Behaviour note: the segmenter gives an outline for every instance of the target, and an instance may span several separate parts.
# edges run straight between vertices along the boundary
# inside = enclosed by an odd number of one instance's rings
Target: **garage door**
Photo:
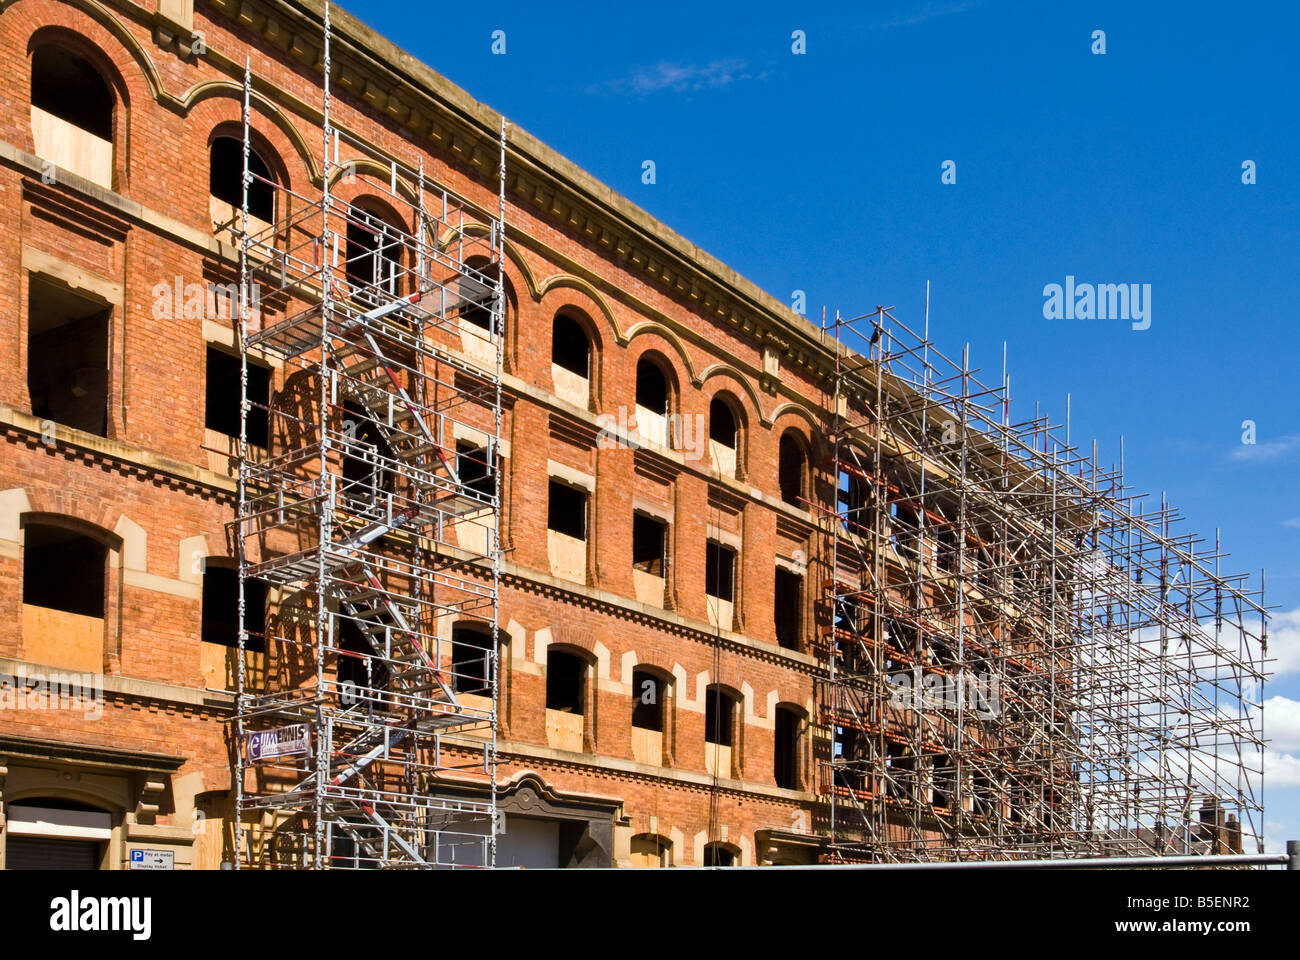
[[[53,839],[10,836],[7,841],[6,852],[6,868],[12,870],[97,870],[100,862],[99,843],[91,841]]]

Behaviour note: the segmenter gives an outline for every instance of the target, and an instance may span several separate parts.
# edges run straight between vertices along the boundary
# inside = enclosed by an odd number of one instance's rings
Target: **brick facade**
[[[612,864],[634,863],[633,836],[658,835],[677,865],[701,864],[705,842],[720,841],[744,864],[806,858],[815,844],[814,681],[812,575],[805,570],[798,645],[782,649],[776,638],[774,588],[777,563],[801,569],[817,551],[814,516],[782,500],[777,467],[781,434],[794,430],[807,452],[805,485],[826,496],[829,482],[817,472],[823,354],[808,324],[521,132],[511,130],[508,175],[505,574],[502,589],[501,781],[537,784],[553,806],[605,802],[614,826]],[[0,710],[0,800],[64,799],[111,811],[113,835],[101,862],[117,869],[134,846],[173,848],[179,865],[215,866],[231,852],[221,843],[232,778],[226,726],[233,697],[213,687],[210,665],[223,657],[200,640],[204,557],[228,558],[234,486],[205,423],[205,355],[210,344],[233,344],[229,312],[189,317],[171,290],[234,279],[234,249],[212,225],[208,177],[210,140],[238,132],[243,63],[251,57],[255,91],[253,130],[259,154],[290,189],[313,196],[320,136],[317,3],[168,0],[5,0],[0,3],[0,200],[11,228],[0,251],[0,310],[0,433],[0,673],[12,676],[62,664],[33,661],[24,602],[24,530],[61,517],[108,549],[102,660],[103,714],[22,707]],[[426,172],[490,216],[496,209],[494,114],[336,10],[336,124]],[[103,437],[36,415],[28,380],[32,280],[107,311],[107,404]],[[48,43],[67,48],[93,66],[113,94],[112,168],[107,185],[43,162],[32,130],[32,51]],[[668,375],[671,412],[696,431],[722,396],[738,417],[738,464],[733,477],[713,468],[705,434],[692,449],[636,451],[604,440],[634,409],[637,363],[648,355]],[[592,479],[585,585],[551,574],[547,548],[547,493],[556,468]],[[586,658],[591,681],[583,751],[549,747],[546,732],[546,651],[550,645]],[[551,359],[551,324],[560,312],[579,321],[591,343],[590,404],[584,409],[558,397]],[[635,600],[631,524],[638,508],[669,521],[664,605]],[[638,762],[632,744],[633,670],[642,667],[667,681],[664,764]],[[739,698],[731,771],[711,776],[705,761],[705,690],[715,683]],[[710,536],[738,548],[733,630],[713,627],[704,588]],[[776,786],[775,720],[778,703],[801,715],[795,790]],[[370,171],[336,188],[345,199],[362,199]],[[268,303],[263,322],[284,306]]]

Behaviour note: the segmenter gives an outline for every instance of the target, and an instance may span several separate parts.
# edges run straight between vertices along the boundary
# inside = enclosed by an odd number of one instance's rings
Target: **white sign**
[[[137,870],[174,870],[174,850],[131,849],[130,854],[130,869]]]
[[[298,755],[305,755],[309,754],[310,732],[308,725],[299,724],[246,734],[248,760],[253,761]]]

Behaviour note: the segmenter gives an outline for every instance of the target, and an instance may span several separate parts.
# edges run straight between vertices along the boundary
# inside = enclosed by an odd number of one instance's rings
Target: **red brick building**
[[[238,276],[228,179],[240,128],[245,59],[252,61],[252,141],[264,175],[304,196],[319,190],[321,6],[316,0],[8,0],[0,5],[1,99],[0,200],[7,212],[0,404],[0,673],[6,676],[0,720],[0,864],[61,856],[71,863],[121,869],[134,849],[171,850],[177,866],[214,867],[231,858],[234,549],[228,527],[236,499],[229,458],[238,411],[238,348],[228,287]],[[813,326],[514,126],[507,133],[502,561],[498,779],[507,826],[498,863],[572,865],[809,862],[818,852],[814,705],[814,584],[806,572],[819,547],[806,499],[831,487],[819,471],[829,355]],[[498,115],[338,10],[334,12],[334,121],[380,153],[423,162],[426,174],[482,209],[496,211]],[[619,441],[631,418],[673,442],[636,450]],[[358,203],[384,171],[363,169],[336,189]],[[41,677],[59,679],[87,698],[44,696]],[[282,371],[269,363],[265,390],[283,391]],[[660,695],[648,710],[638,695],[648,682]],[[271,324],[285,305],[267,302],[262,320]]]

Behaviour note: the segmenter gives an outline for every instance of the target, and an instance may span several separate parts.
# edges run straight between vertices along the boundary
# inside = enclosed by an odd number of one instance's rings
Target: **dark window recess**
[[[380,218],[354,207],[346,230],[346,276],[350,283],[359,288],[375,287],[393,296],[398,292],[399,261],[402,248],[395,230]]]
[[[704,865],[714,867],[731,867],[735,865],[735,856],[733,851],[729,848],[717,843],[711,843],[705,846],[705,854]]]
[[[805,459],[801,445],[792,432],[787,432],[781,436],[779,447],[779,484],[781,496],[784,502],[796,506],[803,506],[801,499],[804,494]]]
[[[632,725],[638,728],[663,732],[663,684],[657,675],[645,671],[633,670],[633,694],[634,700],[632,716]]]
[[[210,194],[241,211],[243,203],[242,186],[243,165],[242,141],[232,137],[218,137],[213,140],[210,150]],[[268,223],[274,219],[274,190],[271,184],[274,178],[268,165],[255,151],[250,151],[248,163],[250,172],[255,176],[248,188],[249,215]]]
[[[549,484],[548,515],[548,529],[582,540],[586,540],[587,493],[580,489],[552,479]]]
[[[28,301],[28,390],[33,415],[101,436],[107,435],[108,389],[108,344],[110,308],[81,296],[62,284],[34,275],[30,279]]]
[[[362,625],[342,611],[335,621],[335,636],[339,654],[337,675],[340,686],[348,684],[358,688],[385,689],[390,679],[387,664],[377,657],[375,647],[363,632]]]
[[[905,554],[914,558],[918,555],[920,534],[919,521],[919,515],[917,509],[906,503],[896,503],[891,505],[893,516],[892,522],[896,548]]]
[[[798,758],[800,715],[791,709],[777,706],[775,721],[774,766],[774,778],[777,786],[787,789],[798,789]]]
[[[839,511],[843,518],[844,526],[852,532],[862,534],[867,531],[868,519],[867,509],[870,501],[868,484],[864,479],[856,474],[842,472],[839,477],[838,496]]]
[[[950,572],[956,572],[958,567],[958,539],[956,531],[949,526],[944,526],[939,528],[937,535],[937,559],[940,566]]]
[[[455,693],[490,695],[490,669],[491,635],[485,630],[475,626],[454,626],[452,632],[452,656],[453,688]]]
[[[977,771],[973,777],[973,790],[974,796],[973,805],[975,814],[985,816],[993,816],[995,808],[993,783],[986,774]]]
[[[632,545],[633,564],[634,568],[660,577],[664,577],[665,556],[666,524],[646,515],[636,513],[633,518]]]
[[[577,656],[559,651],[548,651],[547,666],[546,705],[547,709],[579,714],[584,713],[584,694],[586,663]]]
[[[735,700],[724,691],[716,687],[711,687],[706,692],[706,731],[705,738],[708,743],[730,747],[733,743],[733,731]]]
[[[238,646],[238,572],[235,568],[206,564],[203,577],[201,640],[232,647]],[[261,652],[265,649],[266,584],[261,580],[245,580],[245,606],[244,627],[248,632],[247,649]]]
[[[347,828],[336,823],[331,829],[332,839],[331,864],[334,869],[377,869],[384,844],[384,837],[380,828],[358,821],[349,822]]]
[[[466,441],[459,441],[456,445],[456,470],[462,484],[474,492],[489,498],[495,494],[493,473],[489,469],[487,449]]]
[[[589,376],[590,345],[585,331],[577,321],[564,314],[557,314],[553,324],[552,363],[585,378]]]
[[[205,427],[227,436],[238,438],[240,430],[240,357],[209,346],[206,357]],[[246,418],[248,443],[264,448],[269,446],[270,369],[250,361],[248,365],[248,398],[251,405]]]
[[[709,410],[710,426],[710,439],[732,449],[737,447],[737,422],[731,406],[723,399],[715,396],[711,402]]]
[[[916,799],[918,786],[916,759],[909,749],[901,744],[889,743],[887,747],[887,765],[891,774],[888,783],[889,792],[894,796],[910,799]]]
[[[934,661],[943,667],[952,666],[955,662],[953,647],[947,640],[940,638],[930,638],[929,645]]]
[[[23,603],[89,617],[104,618],[105,612],[107,547],[96,539],[59,526],[29,523],[24,530],[23,567]]]
[[[776,637],[782,647],[790,649],[798,649],[800,639],[803,590],[803,577],[778,567],[775,572],[774,616]]]
[[[735,554],[734,551],[714,541],[709,540],[706,547],[706,594],[729,603],[734,600]]]
[[[638,362],[636,370],[636,386],[635,401],[637,405],[656,413],[668,415],[669,393],[667,380],[658,363],[647,357],[642,357]]]
[[[470,265],[476,275],[462,275],[459,284],[459,292],[462,303],[460,307],[460,316],[467,322],[486,331],[492,331],[492,315],[498,266],[489,262],[481,261]]]
[[[861,762],[865,755],[865,736],[856,731],[836,726],[835,731],[834,756],[845,761],[846,765],[836,770],[835,775],[838,781],[851,790],[861,791],[866,789],[866,773]]]
[[[951,756],[941,755],[934,760],[933,777],[932,804],[937,807],[951,808],[955,792],[955,771]]]
[[[97,70],[84,58],[60,46],[49,45],[38,48],[32,56],[31,105],[110,142],[113,137],[113,116],[115,100],[111,89]]]
[[[368,415],[363,407],[352,401],[345,401],[343,427],[347,443],[343,453],[342,472],[345,484],[345,495],[354,501],[369,501],[374,497],[391,489],[392,473],[383,467],[381,461],[391,462],[394,458],[392,450],[379,427]]]

